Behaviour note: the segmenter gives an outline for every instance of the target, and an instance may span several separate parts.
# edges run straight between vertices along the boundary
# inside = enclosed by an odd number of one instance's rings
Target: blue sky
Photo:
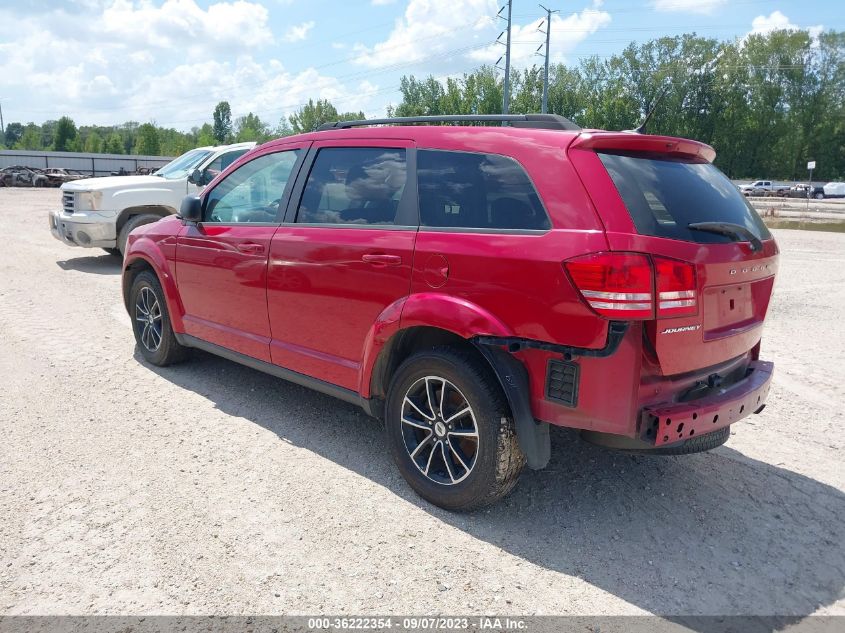
[[[215,103],[228,99],[236,117],[252,111],[273,125],[311,98],[328,98],[341,110],[362,110],[369,116],[383,115],[386,106],[399,100],[398,85],[402,74],[450,76],[496,61],[504,48],[493,43],[505,24],[494,17],[503,0],[363,0],[344,2],[325,0],[132,0],[20,1],[0,0],[0,97],[5,121],[38,122],[68,114],[79,124],[109,124],[133,120],[186,129],[210,120]],[[610,56],[632,42],[690,32],[725,40],[777,28],[828,29],[845,30],[845,3],[841,0],[571,0],[546,0],[545,5],[560,11],[552,21],[551,57],[571,64],[588,55]],[[536,30],[543,13],[535,0],[514,0],[514,65],[519,67],[543,62],[532,54],[544,37]]]

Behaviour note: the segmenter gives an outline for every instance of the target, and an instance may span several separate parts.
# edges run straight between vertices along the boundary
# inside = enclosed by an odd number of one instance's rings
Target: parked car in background
[[[790,186],[774,183],[768,180],[759,180],[751,183],[739,186],[739,189],[744,196],[749,196],[784,195]]]
[[[389,449],[402,475],[421,497],[450,510],[467,510],[493,503],[513,488],[524,465],[542,469],[550,458],[549,424],[580,429],[587,440],[612,448],[660,454],[684,454],[712,449],[728,440],[731,425],[765,406],[774,365],[759,358],[761,335],[778,265],[778,247],[760,217],[712,162],[716,151],[700,142],[668,137],[581,129],[555,114],[483,117],[424,117],[325,124],[319,131],[266,142],[228,168],[198,196],[187,196],[178,215],[131,231],[123,264],[123,296],[141,357],[155,366],[183,360],[189,347],[202,349],[345,400],[384,420]],[[511,121],[508,127],[420,125],[419,123]]]
[[[823,186],[824,197],[829,198],[840,198],[845,197],[845,182],[829,182]]]
[[[116,176],[80,179],[62,185],[62,208],[50,212],[48,220],[53,236],[70,246],[102,248],[115,255],[123,253],[128,235],[134,228],[176,213],[185,195],[198,192],[226,167],[255,146],[254,142],[212,147],[203,147],[191,150],[156,171],[154,175],[140,176]]]
[[[82,172],[74,170],[62,168],[49,168],[42,171],[48,180],[47,185],[54,187],[60,187],[62,184],[89,177],[88,175]]]
[[[790,198],[805,198],[822,199],[825,197],[823,188],[820,186],[813,185],[812,188],[807,183],[800,183],[793,186],[786,192],[786,196]]]
[[[16,165],[0,169],[0,186],[9,187],[44,187],[48,186],[49,180],[48,176],[42,170],[25,166]]]

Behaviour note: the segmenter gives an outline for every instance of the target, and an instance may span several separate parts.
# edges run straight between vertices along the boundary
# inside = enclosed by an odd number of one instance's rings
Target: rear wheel
[[[818,192],[814,195],[815,199],[824,199],[824,194],[820,192]]]
[[[730,438],[730,427],[728,426],[713,432],[690,438],[680,443],[670,446],[660,447],[649,451],[647,453],[665,455],[682,455],[708,451],[716,448],[724,444]]]
[[[515,486],[525,461],[517,442],[513,418],[499,386],[491,372],[480,360],[465,351],[446,346],[415,354],[402,363],[392,379],[386,410],[386,423],[388,440],[394,460],[403,476],[418,494],[432,503],[449,510],[468,511],[491,504],[503,497]]]
[[[140,226],[158,221],[160,216],[149,214],[144,214],[130,217],[119,231],[117,248],[121,255],[125,253],[128,236],[131,231]]]
[[[159,366],[164,366],[183,360],[187,354],[187,349],[178,343],[172,329],[163,291],[157,277],[151,271],[143,271],[137,275],[130,290],[129,303],[134,334],[140,353],[150,363]]]

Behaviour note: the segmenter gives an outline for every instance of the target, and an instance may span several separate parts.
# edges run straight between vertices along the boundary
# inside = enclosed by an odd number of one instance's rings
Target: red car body
[[[660,447],[712,432],[763,408],[773,368],[758,358],[762,330],[777,269],[778,247],[769,236],[759,249],[744,241],[701,243],[640,234],[597,151],[623,152],[700,163],[713,162],[714,149],[695,141],[630,133],[486,127],[395,126],[323,131],[280,139],[260,146],[237,161],[207,187],[204,196],[232,171],[257,157],[285,149],[354,146],[484,152],[512,157],[528,173],[550,217],[550,231],[446,231],[441,229],[316,226],[287,221],[269,225],[224,225],[187,223],[174,216],[133,231],[124,261],[124,291],[140,269],[152,269],[162,284],[174,332],[184,342],[279,371],[275,373],[360,404],[376,415],[404,334],[456,337],[502,353],[519,363],[512,376],[524,375],[527,405],[534,420],[630,439],[636,447]],[[565,263],[595,253],[626,254],[652,268],[659,262],[682,262],[693,273],[695,306],[686,316],[655,316],[654,306],[644,308],[651,316],[626,319],[604,317],[586,300]],[[553,363],[556,371],[577,365],[577,405],[565,404],[550,395]],[[515,386],[504,365],[485,353],[506,389]],[[295,184],[288,207],[294,209],[302,186]],[[298,172],[297,184],[308,175]]]

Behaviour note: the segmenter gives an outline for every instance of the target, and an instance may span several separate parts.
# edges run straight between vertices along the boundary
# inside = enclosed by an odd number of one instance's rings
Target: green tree
[[[309,100],[307,104],[299,109],[297,112],[289,116],[291,128],[295,134],[314,131],[318,127],[324,123],[342,120],[358,120],[366,118],[363,112],[358,112],[338,113],[337,109],[327,100],[319,100],[315,103],[313,100]]]
[[[214,134],[213,127],[209,123],[205,123],[199,130],[196,145],[202,147],[215,145],[216,141]]]
[[[154,125],[149,123],[144,123],[138,129],[137,138],[133,153],[139,155],[145,155],[154,156],[160,154],[160,141],[158,131]]]
[[[77,130],[73,120],[66,116],[59,119],[56,125],[52,146],[53,151],[73,151],[73,142],[77,137]]]
[[[41,131],[40,127],[33,123],[29,123],[24,129],[24,131],[19,140],[13,147],[14,149],[25,150],[39,150],[43,149]]]
[[[7,147],[14,147],[16,143],[18,143],[24,132],[24,126],[18,122],[12,122],[6,126],[4,138],[5,138],[4,143]]]
[[[229,103],[225,101],[221,101],[216,106],[213,113],[213,135],[218,144],[223,144],[228,142],[232,135],[232,130],[231,109]]]
[[[119,133],[115,131],[110,134],[106,139],[103,148],[103,152],[109,154],[124,154],[124,143]]]
[[[235,138],[237,142],[241,142],[254,141],[260,143],[264,142],[270,138],[270,131],[268,125],[262,121],[258,116],[250,112],[246,116],[238,118],[235,122]]]
[[[103,151],[104,142],[101,136],[96,131],[92,131],[86,139],[84,146],[84,151],[91,153],[102,153]]]

